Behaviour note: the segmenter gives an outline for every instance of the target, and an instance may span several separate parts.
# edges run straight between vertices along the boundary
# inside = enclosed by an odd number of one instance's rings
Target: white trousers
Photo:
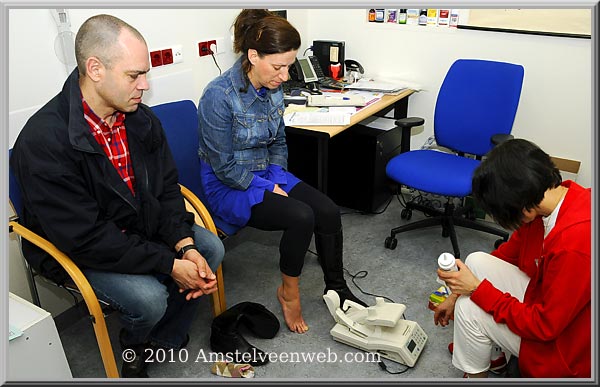
[[[456,302],[454,314],[454,346],[452,364],[457,368],[469,374],[474,374],[486,371],[490,368],[491,353],[494,343],[510,354],[518,356],[521,338],[509,330],[506,324],[501,324],[494,321],[493,317],[478,306],[467,296],[460,296]],[[481,252],[475,252],[468,256],[465,263],[479,280],[486,279],[501,291],[509,293],[522,302],[530,278],[517,267],[489,254]]]

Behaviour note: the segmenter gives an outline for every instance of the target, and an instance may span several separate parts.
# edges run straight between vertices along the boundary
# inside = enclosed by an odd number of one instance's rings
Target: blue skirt
[[[271,190],[272,186],[267,186],[263,184],[255,184],[256,179],[253,180],[249,187],[245,190],[241,190],[230,187],[221,182],[215,174],[211,166],[205,162],[201,160],[201,185],[204,192],[204,198],[211,213],[228,223],[237,226],[242,227],[246,225],[251,215],[251,208],[255,205],[263,201],[265,190]],[[278,182],[280,188],[289,193],[294,186],[301,180],[289,172],[282,170],[286,181],[285,183]],[[268,170],[251,172],[257,176],[269,180],[269,174]]]

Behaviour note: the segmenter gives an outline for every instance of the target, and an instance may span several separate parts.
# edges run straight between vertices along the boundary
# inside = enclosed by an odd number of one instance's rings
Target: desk
[[[288,148],[288,170],[304,181],[314,186],[322,192],[328,194],[329,148],[329,141],[333,137],[365,119],[374,115],[384,115],[394,109],[394,119],[405,118],[407,114],[409,96],[414,93],[414,90],[407,89],[396,95],[385,95],[378,101],[360,110],[355,114],[351,116],[350,124],[343,126],[286,126],[286,133]],[[401,152],[410,150],[410,128],[402,130]]]

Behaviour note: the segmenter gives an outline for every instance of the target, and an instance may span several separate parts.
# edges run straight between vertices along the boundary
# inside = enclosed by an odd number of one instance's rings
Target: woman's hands
[[[287,197],[288,195],[284,190],[280,188],[278,184],[275,184],[274,187],[273,192],[280,195],[285,196]]]
[[[439,278],[445,282],[452,292],[458,295],[469,295],[475,291],[481,282],[460,259],[456,259],[456,263],[459,270],[457,271],[446,271],[439,269],[437,271]]]

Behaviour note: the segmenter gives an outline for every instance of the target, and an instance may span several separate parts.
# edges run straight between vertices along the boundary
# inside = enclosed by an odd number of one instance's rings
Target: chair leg
[[[454,217],[454,223],[459,226],[485,232],[502,237],[507,242],[509,234],[505,231],[492,226],[487,225],[480,222],[469,220],[471,219],[459,218]]]
[[[417,229],[422,228],[434,226],[442,224],[442,217],[440,216],[438,217],[428,218],[400,226],[395,228],[391,230],[390,234],[392,238],[397,234],[403,232]]]
[[[25,260],[27,278],[29,286],[33,304],[41,308],[41,303],[38,290],[37,288],[37,284],[35,281],[35,274],[30,264]]]
[[[447,222],[447,233],[450,238],[452,246],[453,246],[454,256],[456,258],[460,258],[460,250],[458,244],[455,226],[454,225],[454,217],[450,216],[446,218]]]
[[[456,210],[452,203],[449,201],[445,204],[443,212],[438,210],[418,203],[408,202],[406,208],[412,210],[416,209],[432,217],[393,228],[390,232],[390,236],[385,239],[385,247],[394,250],[397,244],[396,234],[407,231],[439,225],[442,225],[442,237],[450,237],[455,257],[460,259],[460,249],[458,243],[455,226],[458,226],[472,229],[488,233],[499,236],[507,242],[509,234],[504,230],[473,220],[463,217],[465,210],[461,209]]]
[[[213,293],[211,298],[213,309],[213,313],[215,317],[219,315],[226,310],[225,292],[223,284],[224,284],[223,279],[222,268],[221,264],[217,269],[216,273],[218,288],[217,292]]]

